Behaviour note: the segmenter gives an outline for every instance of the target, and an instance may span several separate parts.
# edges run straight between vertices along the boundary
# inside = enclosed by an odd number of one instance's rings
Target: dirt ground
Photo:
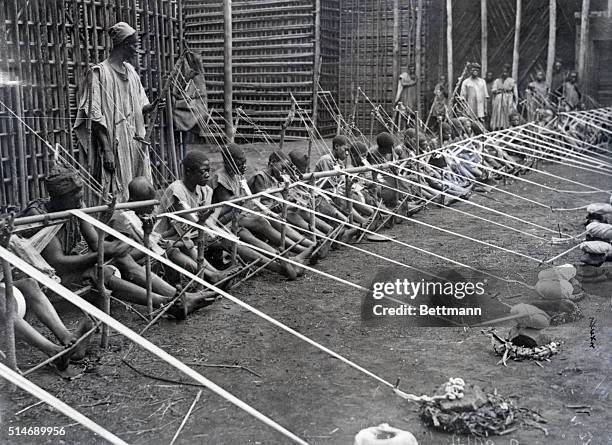
[[[165,319],[145,334],[145,337],[312,444],[351,444],[358,430],[384,422],[413,433],[421,445],[442,444],[534,445],[539,444],[612,444],[612,418],[610,414],[612,354],[611,330],[612,279],[586,289],[594,295],[580,302],[584,319],[548,329],[552,338],[564,342],[560,353],[540,366],[531,361],[509,362],[507,368],[499,364],[488,339],[476,328],[444,327],[420,327],[388,322],[369,324],[361,319],[361,305],[366,293],[310,272],[292,283],[266,272],[231,292],[237,297],[390,382],[400,379],[400,389],[415,394],[430,394],[450,377],[462,377],[466,382],[511,398],[516,405],[536,410],[548,420],[544,431],[524,425],[510,434],[483,439],[466,436],[453,436],[427,428],[418,417],[418,405],[399,399],[389,388],[228,301],[221,301],[181,322]],[[46,368],[32,375],[31,380],[131,444],[169,444],[200,388],[152,355],[136,348],[126,359],[140,374],[120,361],[130,342],[114,334],[109,352],[101,352],[94,346],[81,378],[67,382]],[[42,403],[18,414],[38,400],[19,390],[9,394],[5,389],[0,401],[0,442],[14,444],[96,444],[104,441]],[[287,444],[289,440],[204,388],[200,399],[177,440],[178,444]],[[443,255],[496,275],[535,284],[539,266],[532,261],[407,221],[384,232],[404,242]],[[541,259],[548,259],[569,248],[572,244],[551,244],[432,204],[416,215],[417,219]],[[574,236],[582,232],[584,212],[552,212],[497,191],[472,196],[472,201]],[[318,264],[318,269],[366,287],[384,264],[381,259],[343,247]],[[512,179],[502,188],[554,206],[569,208],[608,198],[604,195],[562,194]],[[432,271],[449,266],[441,260],[395,243],[365,243],[359,246],[389,258]],[[612,182],[604,177],[558,165],[546,165],[549,173],[611,190]],[[456,203],[452,206],[550,239],[554,234],[464,203]],[[530,300],[534,293],[517,284],[495,284],[494,292],[509,305]],[[9,427],[65,426],[66,435],[59,437],[8,436]],[[19,342],[19,368],[26,369],[45,358]],[[135,331],[145,326],[141,319],[114,304],[112,314]],[[527,179],[562,189],[579,189],[573,185],[543,174],[526,175]],[[251,164],[265,165],[264,151],[252,155]],[[576,263],[580,251],[572,251],[565,260]],[[213,364],[240,365],[245,368],[208,367]],[[585,405],[591,408],[582,413],[568,406]],[[68,309],[72,326],[76,323],[76,311]],[[510,323],[497,329],[505,334]],[[592,336],[590,322],[595,321]]]

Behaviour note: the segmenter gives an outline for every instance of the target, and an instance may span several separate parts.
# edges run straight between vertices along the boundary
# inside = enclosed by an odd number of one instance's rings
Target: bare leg
[[[265,218],[257,216],[249,216],[241,218],[240,225],[248,230],[252,233],[268,240],[271,245],[276,246],[280,246],[282,238],[280,232],[273,227]],[[305,249],[300,246],[295,246],[294,250],[301,252]]]
[[[294,242],[299,242],[299,244],[305,248],[311,247],[314,243],[309,239],[291,227],[286,227],[286,233],[287,239]],[[281,231],[282,229],[283,223],[275,221],[269,221],[275,230]],[[288,214],[287,219],[289,223],[289,216]]]
[[[286,262],[277,263],[276,261],[272,261],[265,267],[271,271],[285,276],[291,280],[295,279],[297,275],[295,270],[293,266]],[[269,258],[247,247],[243,246],[238,246],[238,254],[243,258],[247,259],[250,263],[256,259],[260,259],[260,262],[257,264],[260,266],[269,261]]]
[[[243,228],[239,231],[238,235],[241,240],[246,243],[267,251],[274,254],[277,253],[275,249],[268,244],[258,238],[248,229]]]
[[[73,335],[65,326],[59,317],[55,309],[48,299],[43,293],[35,280],[28,278],[17,280],[14,284],[22,293],[26,302],[27,310],[33,312],[44,325],[48,327],[58,340],[64,345],[69,344],[75,340]]]
[[[138,285],[144,288],[146,285],[146,272],[144,266],[139,266],[129,254],[122,257],[115,258],[113,262],[119,269],[123,278],[128,281]],[[176,289],[171,285],[155,274],[151,274],[152,288],[155,293],[168,297],[173,297],[176,293]]]

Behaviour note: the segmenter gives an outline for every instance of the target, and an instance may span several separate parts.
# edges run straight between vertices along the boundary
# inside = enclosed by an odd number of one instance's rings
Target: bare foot
[[[88,317],[86,317],[80,321],[70,340],[66,343],[65,347],[70,347],[74,344],[84,335],[94,327],[94,322]],[[82,340],[70,353],[66,354],[67,357],[73,361],[78,361],[82,360],[85,356],[89,343],[91,335],[87,338]]]

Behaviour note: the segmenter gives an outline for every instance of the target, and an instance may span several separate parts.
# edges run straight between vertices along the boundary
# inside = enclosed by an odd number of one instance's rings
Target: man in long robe
[[[489,96],[487,90],[486,82],[480,76],[480,65],[475,63],[470,66],[470,76],[462,82],[461,87],[460,95],[465,101],[472,118],[476,118],[482,122],[483,122],[487,113],[487,100]]]
[[[514,79],[509,76],[510,70],[510,66],[505,64],[500,77],[495,80],[492,92],[493,96],[491,118],[491,130],[507,129],[510,125],[509,120],[509,115],[516,111],[516,104],[518,97],[517,87]]]
[[[152,183],[149,149],[142,141],[146,133],[144,115],[153,109],[153,105],[149,103],[139,77],[134,67],[130,63],[139,51],[137,47],[138,41],[136,30],[126,23],[120,22],[110,28],[109,32],[113,45],[110,55],[106,60],[92,67],[88,75],[80,101],[74,126],[75,133],[88,158],[89,167],[95,179],[100,182],[105,192],[110,192],[121,202],[128,200],[128,185],[135,176],[144,176]]]

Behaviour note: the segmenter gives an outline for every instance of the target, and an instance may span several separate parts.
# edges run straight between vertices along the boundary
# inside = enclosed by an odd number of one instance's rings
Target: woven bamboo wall
[[[238,120],[237,138],[251,138],[261,136],[260,131],[275,137],[279,135],[281,126],[291,108],[291,93],[295,97],[299,105],[309,116],[312,112],[312,101],[314,77],[315,0],[234,0],[232,4],[233,64],[233,109],[241,107],[253,122],[242,119]],[[185,36],[191,49],[201,53],[204,61],[209,107],[216,111],[213,115],[219,127],[223,130],[223,39],[224,35],[222,3],[218,0],[185,0]],[[338,29],[338,0],[322,0],[321,21],[321,50],[325,66],[321,71],[321,88],[337,93],[337,61],[330,63],[337,51],[334,35]],[[287,139],[308,136],[305,127],[299,119],[295,119],[286,132]],[[329,118],[322,114],[320,129],[329,133]]]
[[[394,78],[393,67],[393,0],[342,0],[341,5],[339,95],[340,109],[345,117],[351,116],[355,111],[355,124],[364,134],[375,133],[384,129],[381,124],[371,117],[372,107],[363,96],[359,97],[355,108],[355,97],[359,86],[375,105],[382,105],[388,114],[392,115],[398,79]],[[421,36],[422,46],[421,71],[421,105],[426,110],[428,92],[433,88],[437,78],[435,68],[437,61],[437,34],[430,24],[432,16],[429,11],[433,10],[435,2],[424,0],[424,10]],[[400,0],[399,43],[399,72],[408,71],[410,65],[415,65],[416,14],[417,0]]]
[[[139,71],[149,99],[153,100],[165,74],[170,70],[179,51],[180,5],[178,0],[31,0],[27,2],[19,0],[0,1],[0,69],[2,81],[0,85],[0,99],[4,105],[0,105],[0,146],[2,157],[0,164],[0,204],[22,206],[30,200],[43,195],[42,178],[47,174],[49,166],[49,152],[46,143],[62,145],[79,163],[84,164],[83,155],[75,142],[71,129],[74,118],[81,85],[89,66],[107,57],[110,41],[106,30],[119,20],[132,24],[142,35],[141,46],[147,53],[141,57]],[[168,109],[154,136],[154,158],[159,181],[171,177],[169,170],[176,172],[176,155],[173,145],[173,130],[167,123]],[[11,114],[9,109],[22,118],[23,124]]]

